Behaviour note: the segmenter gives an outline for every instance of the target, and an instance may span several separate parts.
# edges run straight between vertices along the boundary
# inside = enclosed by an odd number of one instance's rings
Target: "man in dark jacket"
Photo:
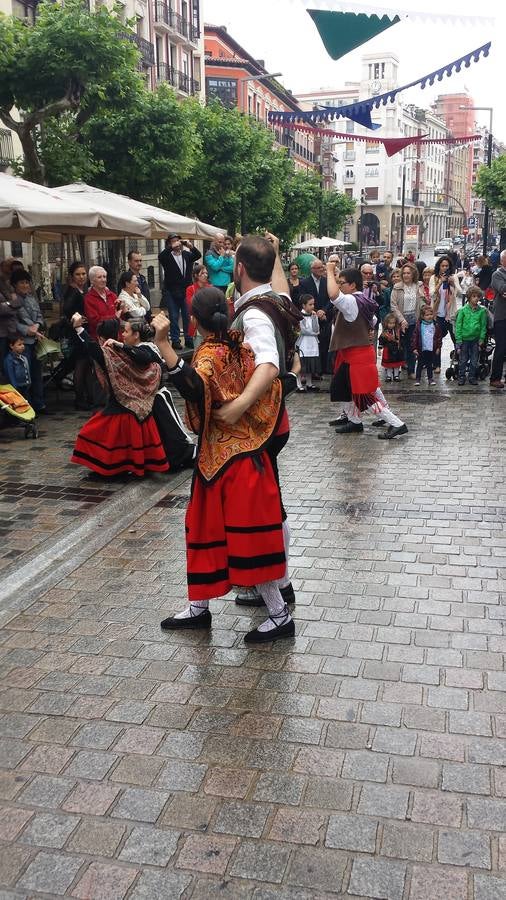
[[[315,299],[315,311],[319,319],[320,333],[319,337],[321,370],[323,374],[329,371],[328,358],[333,312],[327,289],[327,274],[325,265],[320,259],[315,259],[311,264],[311,275],[300,280],[300,295],[309,294]]]
[[[5,375],[3,368],[3,360],[9,351],[8,340],[13,337],[17,334],[18,311],[21,306],[21,302],[10,284],[4,278],[0,276],[0,375]]]
[[[491,388],[504,389],[503,372],[506,355],[506,250],[503,250],[500,256],[500,267],[492,274],[491,286],[495,294],[493,307],[495,348],[493,357],[490,381]]]
[[[164,276],[162,300],[162,306],[167,307],[170,320],[170,335],[173,349],[181,349],[179,322],[179,317],[181,313],[185,343],[185,347],[193,348],[193,339],[188,335],[189,317],[186,302],[186,289],[192,282],[192,272],[194,262],[201,258],[201,254],[197,249],[187,242],[182,242],[180,236],[176,234],[169,234],[166,243],[166,247],[159,255],[158,259],[164,270]]]

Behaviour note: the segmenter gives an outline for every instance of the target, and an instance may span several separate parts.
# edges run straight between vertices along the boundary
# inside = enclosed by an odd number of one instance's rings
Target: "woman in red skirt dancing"
[[[234,586],[257,587],[268,607],[269,619],[244,637],[246,643],[259,643],[294,636],[294,623],[279,590],[278,582],[286,572],[280,492],[266,448],[275,433],[282,408],[282,382],[277,378],[261,399],[252,405],[235,425],[229,427],[213,417],[212,410],[241,394],[255,370],[254,354],[242,342],[239,332],[229,332],[226,300],[220,289],[209,287],[196,292],[192,302],[192,313],[203,341],[195,352],[191,366],[179,359],[167,341],[168,321],[162,313],[154,319],[156,342],[175,386],[187,402],[187,420],[199,438],[196,466],[186,520],[187,573],[189,606],[180,613],[161,621],[162,629],[211,628],[212,617],[208,608],[209,599],[225,595]]]
[[[109,396],[105,408],[91,417],[78,434],[71,461],[88,468],[102,476],[112,476],[129,472],[141,478],[147,472],[166,472],[169,467],[156,424],[152,416],[152,407],[161,379],[161,358],[153,344],[139,342],[150,337],[152,332],[144,323],[133,321],[122,323],[116,318],[102,321],[97,328],[98,343],[90,339],[83,327],[83,318],[77,314],[72,317],[72,323],[88,354],[95,363],[98,376]],[[124,330],[120,334],[121,323]]]

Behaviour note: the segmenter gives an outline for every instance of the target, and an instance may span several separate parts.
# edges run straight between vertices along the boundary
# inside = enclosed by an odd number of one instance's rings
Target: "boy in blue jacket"
[[[22,335],[16,335],[8,340],[9,350],[4,360],[4,368],[9,383],[25,397],[30,403],[30,393],[31,381],[29,363],[25,353],[25,344]]]

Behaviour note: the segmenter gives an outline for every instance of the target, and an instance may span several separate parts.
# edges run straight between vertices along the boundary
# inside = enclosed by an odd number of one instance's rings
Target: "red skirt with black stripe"
[[[283,535],[280,493],[269,457],[264,451],[257,457],[246,457],[235,460],[216,481],[207,486],[198,475],[194,478],[191,497],[186,515],[186,537],[188,594],[190,600],[204,600],[222,596],[234,586],[252,586],[284,577],[286,569]]]
[[[142,478],[146,471],[162,472],[168,471],[169,467],[156,424],[151,415],[141,423],[132,413],[117,413],[109,415],[97,412],[83,427],[78,434],[72,457],[71,462],[85,466],[103,476],[111,476],[126,472],[130,472]]]

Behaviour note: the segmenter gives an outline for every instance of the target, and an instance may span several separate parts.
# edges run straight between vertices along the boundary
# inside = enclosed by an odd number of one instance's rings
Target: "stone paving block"
[[[215,798],[198,796],[194,796],[185,793],[181,794],[176,794],[164,812],[160,822],[164,825],[168,825],[175,826],[179,828],[190,829],[201,831],[206,831],[216,808],[217,802]]]
[[[325,841],[325,846],[337,849],[371,853],[375,852],[376,839],[378,824],[375,820],[352,814],[335,814],[330,816]]]
[[[282,809],[277,810],[268,834],[268,839],[297,844],[317,845],[326,825],[326,819],[322,814],[306,810]]]
[[[67,846],[68,850],[88,856],[112,857],[123,838],[126,828],[122,825],[110,822],[94,819],[82,821],[72,836]]]
[[[148,786],[152,785],[159,773],[164,763],[163,759],[156,757],[145,757],[135,754],[123,756],[119,763],[109,775],[109,780],[122,783],[143,786]]]
[[[64,894],[76,876],[84,861],[82,858],[64,854],[40,852],[30,864],[22,877],[17,883],[17,887],[23,890],[47,893],[52,895],[57,894]]]
[[[154,728],[147,726],[139,726],[135,727],[127,728],[116,743],[114,747],[115,752],[122,753],[139,753],[147,755],[153,754],[165,735],[163,729]]]
[[[217,835],[206,835],[192,834],[186,838],[178,855],[176,863],[176,868],[185,868],[194,871],[220,875],[224,874],[233,851],[236,845],[236,839]],[[248,846],[248,844],[243,844],[241,849]],[[254,847],[261,846],[254,843]],[[236,856],[236,862],[240,858]]]
[[[378,782],[385,782],[387,777],[387,773],[389,762],[389,757],[378,754],[374,754],[366,750],[364,751],[349,751],[346,753],[341,773],[341,777],[351,779]]]
[[[219,880],[217,885],[213,878],[204,876],[197,879],[192,895],[192,900],[207,900],[214,895],[215,891],[219,889],[219,894],[220,900],[251,900],[254,888],[252,884],[237,878],[232,878],[225,876]]]
[[[506,900],[506,877],[498,877],[479,875],[477,874],[473,876],[474,884],[474,900]]]
[[[444,898],[444,900],[468,900],[468,874],[464,871],[459,871],[455,869],[446,869],[429,866],[414,866],[412,872],[409,900],[429,900],[429,898]]]
[[[213,828],[215,832],[246,837],[261,837],[268,817],[273,807],[263,805],[259,803],[250,803],[231,801],[222,804],[219,809],[216,821]]]
[[[17,738],[21,739],[27,736],[40,721],[41,716],[24,713],[11,713],[3,716],[1,721],[2,729],[2,736],[5,738]]]
[[[449,731],[454,733],[489,736],[492,736],[492,726],[490,714],[476,712],[457,712],[451,711],[449,717]]]
[[[463,802],[461,797],[457,795],[453,796],[446,795],[433,791],[415,791],[414,796],[411,817],[414,821],[437,825],[460,827],[462,821],[463,807]]]
[[[402,863],[388,860],[355,859],[352,866],[351,877],[348,892],[354,895],[375,898],[375,900],[402,900],[406,873],[406,865]]]
[[[294,805],[299,805],[306,782],[304,777],[297,775],[262,773],[259,778],[253,794],[253,799],[265,802],[269,802]]]
[[[332,779],[324,777],[313,776],[308,778],[303,802],[305,806],[335,810],[347,810],[351,809],[353,789],[353,785],[348,781],[336,778]]]
[[[422,734],[420,752],[421,756],[458,761],[464,761],[465,755],[466,741],[462,737],[445,734]]]
[[[470,763],[489,763],[495,765],[506,765],[506,745],[505,740],[481,738],[469,738],[468,751],[468,758]]]
[[[318,702],[317,713],[318,717],[324,719],[354,722],[357,718],[359,709],[359,705],[358,701],[347,700],[334,698],[324,698]]]
[[[285,740],[291,742],[317,745],[320,743],[323,727],[322,723],[315,720],[311,720],[303,718],[290,717],[286,718],[279,735],[281,741]]]
[[[120,792],[120,788],[104,783],[95,783],[80,782],[72,792],[63,805],[64,809],[69,812],[73,812],[88,815],[105,815]]]
[[[405,823],[401,825],[387,822],[384,826],[381,847],[381,854],[385,856],[423,862],[430,862],[433,856],[434,834],[431,829]]]
[[[172,731],[167,734],[163,742],[159,747],[157,751],[158,755],[180,758],[187,760],[192,760],[196,759],[200,756],[206,740],[204,735],[190,732],[178,731]]]
[[[73,746],[93,749],[104,750],[108,750],[123,729],[121,725],[114,725],[101,722],[84,724],[73,737],[71,742]]]
[[[204,793],[227,798],[244,798],[248,792],[254,779],[257,777],[257,772],[251,770],[223,768],[213,768],[208,771],[204,785]]]
[[[414,754],[416,745],[417,737],[416,733],[410,731],[393,728],[383,727],[376,728],[371,750],[380,753],[389,753],[397,755],[410,756]]]
[[[487,869],[491,869],[491,860],[490,837],[480,832],[468,830],[469,831],[441,831],[438,840],[438,861],[444,863],[456,866],[468,866]]]
[[[363,704],[360,718],[361,722],[365,723],[381,725],[400,726],[402,709],[399,705],[380,702],[371,703],[370,701]]]
[[[81,900],[123,900],[139,871],[132,867],[120,866],[110,863],[93,862],[87,869],[72,892],[72,896],[77,897]]]
[[[31,849],[12,845],[4,847],[0,847],[0,867],[1,879],[0,883],[3,885],[10,885],[15,883],[33,853]]]
[[[405,819],[407,811],[409,795],[409,790],[404,788],[387,785],[365,784],[362,789],[358,806],[358,813],[363,815],[387,817],[397,819]]]
[[[152,823],[156,821],[168,800],[170,796],[170,792],[138,788],[127,788],[121,795],[111,814],[115,818],[132,819],[141,822],[145,822]]]
[[[444,763],[443,770],[442,787],[443,791],[451,791],[474,794],[490,794],[490,773],[488,767],[483,765],[462,764],[456,763]]]
[[[302,848],[292,857],[289,871],[286,879],[288,884],[310,889],[313,893],[319,891],[335,894],[341,891],[346,863],[346,855],[337,850],[330,849]]]
[[[128,723],[141,724],[145,721],[149,714],[155,707],[155,703],[139,701],[124,701],[115,704],[110,708],[105,717],[108,721],[123,722]]]
[[[176,900],[181,896],[191,883],[191,876],[182,873],[168,872],[161,873],[150,870],[143,871],[133,890],[129,896],[129,900],[154,900],[154,898]]]
[[[75,785],[75,780],[61,777],[55,777],[43,775],[37,775],[23,791],[19,799],[26,805],[38,806],[51,808],[60,806]]]
[[[406,758],[394,759],[393,766],[392,781],[396,783],[433,788],[438,786],[441,772],[441,767],[440,763],[430,760],[426,760],[415,757],[410,759]]]
[[[485,800],[470,798],[467,802],[467,809],[468,823],[469,827],[478,828],[506,833],[506,800],[495,799]]]
[[[366,747],[369,742],[369,736],[370,730],[368,726],[360,724],[330,723],[328,727],[325,742],[326,747],[349,749],[362,749]]]
[[[79,818],[75,816],[67,816],[63,814],[36,814],[31,820],[20,839],[22,843],[34,846],[62,849],[69,837],[76,828],[79,823]]]
[[[197,792],[207,772],[207,766],[179,760],[171,760],[163,766],[157,780],[157,787],[172,791],[180,791]]]
[[[27,756],[32,746],[26,741],[7,739],[0,739],[0,767],[6,769],[13,769]]]
[[[17,837],[19,833],[34,814],[32,810],[18,809],[11,807],[5,807],[0,810],[0,840],[5,842],[13,840]]]
[[[83,778],[93,780],[103,780],[113,765],[119,759],[117,754],[98,751],[80,751],[74,757],[65,770],[65,775],[69,777]]]
[[[140,826],[133,829],[119,855],[119,859],[145,865],[166,866],[177,849],[180,832],[146,826]]]
[[[343,752],[322,748],[303,747],[299,751],[293,766],[294,771],[301,774],[318,775],[323,771],[325,772],[327,777],[336,777],[340,772],[344,758]]]

